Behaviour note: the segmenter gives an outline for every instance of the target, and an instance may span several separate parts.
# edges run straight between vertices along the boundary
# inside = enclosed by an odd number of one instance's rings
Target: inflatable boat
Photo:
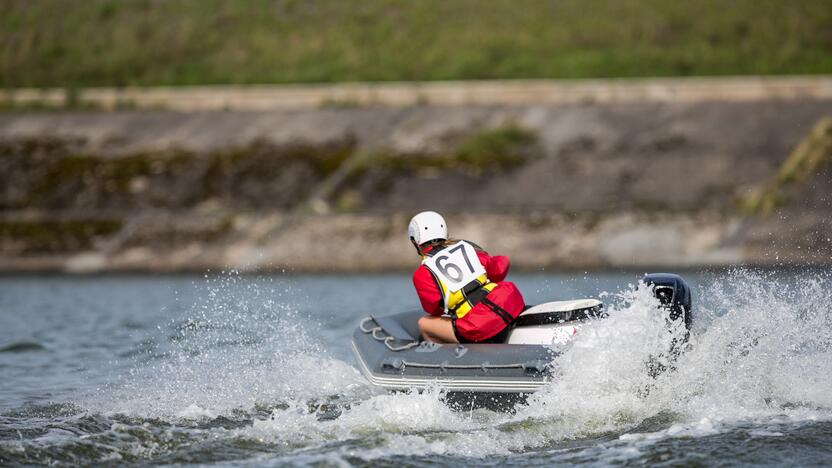
[[[360,371],[373,386],[393,391],[419,390],[432,386],[439,386],[445,391],[448,402],[463,408],[484,406],[497,409],[511,407],[547,383],[552,375],[550,365],[557,353],[557,345],[567,343],[588,321],[605,318],[604,305],[594,298],[543,303],[528,307],[516,320],[504,343],[474,344],[438,344],[420,339],[417,321],[425,312],[416,310],[387,315],[371,315],[361,320],[353,335],[352,348]],[[641,281],[651,286],[662,307],[669,309],[671,320],[683,320],[688,329],[691,322],[691,296],[689,287],[681,277],[673,274],[658,273],[646,275]]]

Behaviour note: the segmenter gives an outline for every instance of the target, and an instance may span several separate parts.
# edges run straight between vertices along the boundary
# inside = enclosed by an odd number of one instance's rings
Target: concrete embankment
[[[13,107],[84,107],[108,110],[121,109],[162,109],[176,111],[240,110],[277,110],[330,107],[377,106],[407,106],[553,105],[587,103],[663,102],[672,103],[711,101],[735,102],[780,99],[832,99],[832,76],[741,76],[711,78],[703,77],[681,78],[568,80],[530,80],[362,83],[288,85],[150,87],[39,89],[0,89],[0,103]]]
[[[607,99],[462,104],[422,102],[417,105],[357,105],[365,102],[260,110],[15,112],[0,114],[0,270],[189,270],[209,268],[324,270],[381,270],[413,266],[414,254],[405,237],[407,219],[416,211],[433,208],[447,214],[454,236],[474,239],[491,251],[509,254],[518,268],[587,268],[832,262],[830,183],[825,127],[817,127],[810,164],[788,163],[790,154],[823,118],[832,115],[832,97],[817,93],[829,83],[820,77],[800,91],[743,94],[737,80],[725,80],[722,96],[628,100],[613,92]],[[798,179],[790,176],[789,164],[807,167]]]

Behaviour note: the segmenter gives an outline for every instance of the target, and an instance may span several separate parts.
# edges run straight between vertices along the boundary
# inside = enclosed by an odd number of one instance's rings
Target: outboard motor
[[[685,335],[673,339],[667,355],[652,356],[646,364],[648,375],[654,378],[668,370],[675,370],[675,361],[684,351],[688,342],[692,318],[691,312],[692,302],[690,289],[686,282],[678,275],[665,273],[654,273],[645,275],[642,280],[646,284],[653,287],[655,297],[659,300],[662,307],[669,311],[669,317],[671,321],[683,320],[685,327]]]
[[[676,320],[683,319],[686,329],[690,330],[692,318],[691,314],[692,302],[690,289],[684,279],[677,275],[666,273],[652,273],[644,276],[642,280],[647,285],[653,286],[654,290],[654,294],[659,300],[662,306],[670,311],[670,320]]]

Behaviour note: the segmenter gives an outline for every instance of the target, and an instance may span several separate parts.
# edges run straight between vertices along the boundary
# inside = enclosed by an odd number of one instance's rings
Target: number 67
[[[446,255],[437,256],[436,262],[437,268],[448,278],[455,282],[459,282],[463,277],[462,269],[456,264],[449,261],[450,257]],[[475,270],[465,250],[463,245],[459,245],[447,251],[452,254],[458,251],[461,253],[470,272],[474,274]],[[447,262],[443,265],[442,261],[446,261]]]

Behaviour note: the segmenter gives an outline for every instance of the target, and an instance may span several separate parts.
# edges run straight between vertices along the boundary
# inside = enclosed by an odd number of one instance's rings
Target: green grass
[[[832,1],[738,0],[694,0],[682,2],[659,0],[372,0],[237,0],[4,0],[0,5],[0,87],[73,87],[415,80],[622,77],[751,74],[805,74],[832,73]]]

